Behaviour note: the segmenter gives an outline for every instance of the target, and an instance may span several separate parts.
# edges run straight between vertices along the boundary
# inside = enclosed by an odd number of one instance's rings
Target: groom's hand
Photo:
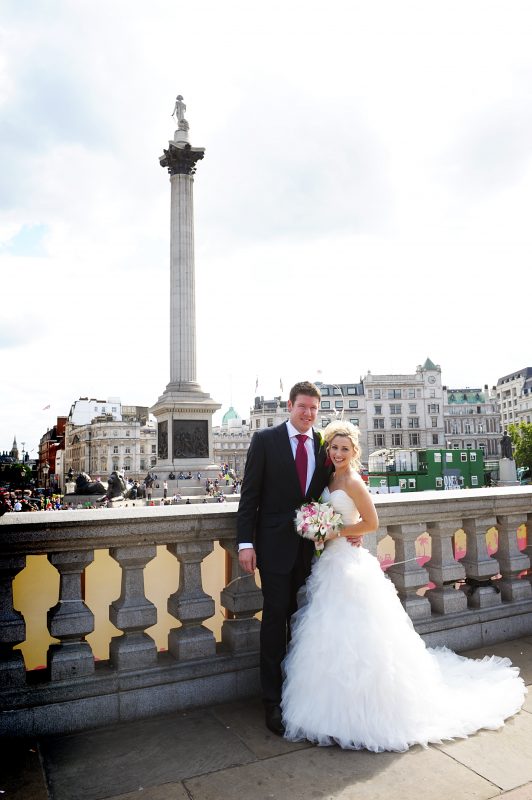
[[[244,548],[239,551],[239,563],[241,567],[246,573],[253,574],[255,570],[256,566],[256,556],[255,549],[252,547],[248,548]]]

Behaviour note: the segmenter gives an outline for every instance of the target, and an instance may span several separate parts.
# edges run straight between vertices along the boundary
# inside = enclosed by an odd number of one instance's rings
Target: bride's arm
[[[347,492],[355,504],[360,516],[360,520],[353,524],[344,526],[341,530],[341,536],[348,537],[352,544],[357,545],[361,544],[362,538],[364,534],[376,531],[379,525],[378,516],[371,495],[367,489],[365,484],[361,477],[355,472],[352,478],[347,484]]]

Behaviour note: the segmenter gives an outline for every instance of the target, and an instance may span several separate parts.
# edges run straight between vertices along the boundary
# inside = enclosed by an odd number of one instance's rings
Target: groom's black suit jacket
[[[253,435],[248,453],[242,487],[237,520],[237,543],[252,542],[256,550],[258,567],[272,573],[285,574],[291,572],[300,551],[301,538],[294,530],[295,511],[306,501],[319,499],[329,479],[331,468],[326,465],[326,451],[319,435],[314,431],[315,470],[306,495],[302,494],[286,423],[258,431]],[[305,559],[309,570],[314,549],[311,541],[303,541]]]

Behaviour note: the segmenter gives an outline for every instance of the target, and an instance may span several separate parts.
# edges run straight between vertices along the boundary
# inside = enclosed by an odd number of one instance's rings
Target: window
[[[125,449],[125,453],[128,454],[132,453],[131,452],[131,448],[130,447],[126,447]]]
[[[409,434],[409,442],[410,446],[419,446],[420,444],[420,435],[417,433],[412,433],[414,434]]]
[[[407,483],[406,479],[400,478],[399,481],[399,488],[402,489],[406,489],[407,487]]]
[[[156,445],[154,444],[151,445],[151,450],[152,454],[155,454],[156,452]]]
[[[467,460],[467,453],[462,452],[460,456],[461,460],[461,462],[466,462]]]
[[[436,396],[435,389],[430,389],[429,392],[429,397],[431,398],[435,398]]]
[[[419,428],[419,418],[417,417],[409,417],[408,420],[408,427],[411,428]]]
[[[119,433],[115,430],[112,431],[114,437],[115,435],[115,438],[118,434]]]
[[[385,442],[385,438],[384,434],[374,434],[374,444],[375,446],[380,448],[384,447]]]
[[[324,428],[329,424],[330,424],[330,418],[322,418],[321,423],[321,427]]]
[[[390,414],[395,415],[400,415],[401,413],[401,404],[390,404]]]
[[[431,421],[432,427],[438,427],[438,418],[436,417],[431,417]]]
[[[402,434],[400,434],[394,433],[396,434],[392,434],[392,447],[401,447],[402,445]]]
[[[330,409],[330,401],[328,400],[324,401],[322,400],[321,404],[321,408],[326,410]]]
[[[119,469],[118,462],[114,462],[113,460],[113,471],[118,471]]]
[[[464,433],[467,434],[471,434],[471,426],[469,422],[466,422],[464,426]]]
[[[141,459],[140,462],[140,470],[144,470],[146,467],[145,468],[145,463],[144,459]]]
[[[435,453],[434,456],[434,462],[437,463],[441,463],[442,458],[441,457],[441,453]]]
[[[115,408],[117,407],[112,407],[112,412],[115,413],[117,409]]]
[[[329,388],[327,387],[322,386],[321,388],[320,386],[320,391],[321,395],[329,395]]]
[[[472,475],[471,478],[471,486],[478,486],[478,476],[474,475]]]
[[[443,479],[440,477],[436,477],[435,482],[436,488],[442,488],[443,484]]]
[[[124,466],[124,471],[129,471],[130,469],[130,464],[125,463]]]
[[[381,415],[382,413],[382,405],[379,404],[375,404],[375,409],[374,413],[377,415]]]
[[[480,442],[478,446],[482,451],[485,451],[486,447],[486,443],[482,442]]]
[[[118,447],[119,446],[115,445],[113,447],[113,454],[118,454],[119,450],[118,452]]]
[[[356,399],[350,399],[349,402],[349,408],[358,408],[358,400]]]
[[[350,395],[357,395],[358,393],[358,391],[357,386],[352,385],[348,385],[347,388],[347,394]]]
[[[392,399],[401,398],[401,390],[399,389],[389,389],[387,394],[388,398],[388,399]]]
[[[434,404],[434,403],[428,405],[428,410],[429,414],[435,414],[439,413],[439,404]]]
[[[381,399],[381,390],[379,389],[375,389],[374,392],[374,399],[379,400]]]
[[[417,488],[416,487],[416,479],[414,478],[409,478],[408,481],[408,488],[413,489]]]
[[[156,458],[152,457],[151,460],[151,465],[152,467],[156,465]]]
[[[439,438],[438,434],[433,434],[432,437],[432,444],[435,445],[439,444]]]
[[[129,437],[130,435],[130,431],[128,430],[126,430],[126,437]]]
[[[412,414],[416,414],[417,412],[417,406],[414,402],[414,404],[409,404],[409,413]]]
[[[267,427],[273,427],[273,418],[267,418]]]
[[[142,444],[140,447],[140,454],[144,454],[144,447]]]
[[[382,418],[374,418],[373,422],[374,424],[374,429],[384,429],[384,419]]]
[[[395,418],[391,418],[391,428],[394,429],[400,429],[402,426],[402,421],[400,417],[393,417]]]
[[[472,443],[468,442],[470,443],[466,443],[466,448],[469,450],[471,450],[473,446]]]
[[[413,388],[409,388],[408,391],[408,398],[411,399],[415,398],[415,389]]]
[[[460,487],[463,488],[464,484],[464,478],[463,476],[459,476],[458,481],[459,479]]]
[[[359,426],[359,419],[357,418],[351,418],[350,420],[351,424],[352,424],[357,427]]]
[[[453,449],[456,450],[460,450],[460,443],[458,442],[454,442],[453,445]]]
[[[335,408],[338,409],[342,409],[343,411],[344,405],[344,401],[342,400],[336,400],[335,403]]]
[[[260,428],[260,419],[257,418],[255,421],[255,425],[256,429]]]

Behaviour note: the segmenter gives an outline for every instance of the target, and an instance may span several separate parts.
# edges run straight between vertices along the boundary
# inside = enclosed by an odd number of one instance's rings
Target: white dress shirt
[[[305,434],[307,437],[305,444],[307,455],[307,474],[306,487],[305,491],[307,491],[311,481],[315,468],[314,436],[312,427]],[[298,445],[298,441],[297,437],[300,433],[291,422],[289,419],[286,424],[294,459],[295,461],[296,450]],[[239,543],[239,553],[241,549],[253,548],[253,543]]]

